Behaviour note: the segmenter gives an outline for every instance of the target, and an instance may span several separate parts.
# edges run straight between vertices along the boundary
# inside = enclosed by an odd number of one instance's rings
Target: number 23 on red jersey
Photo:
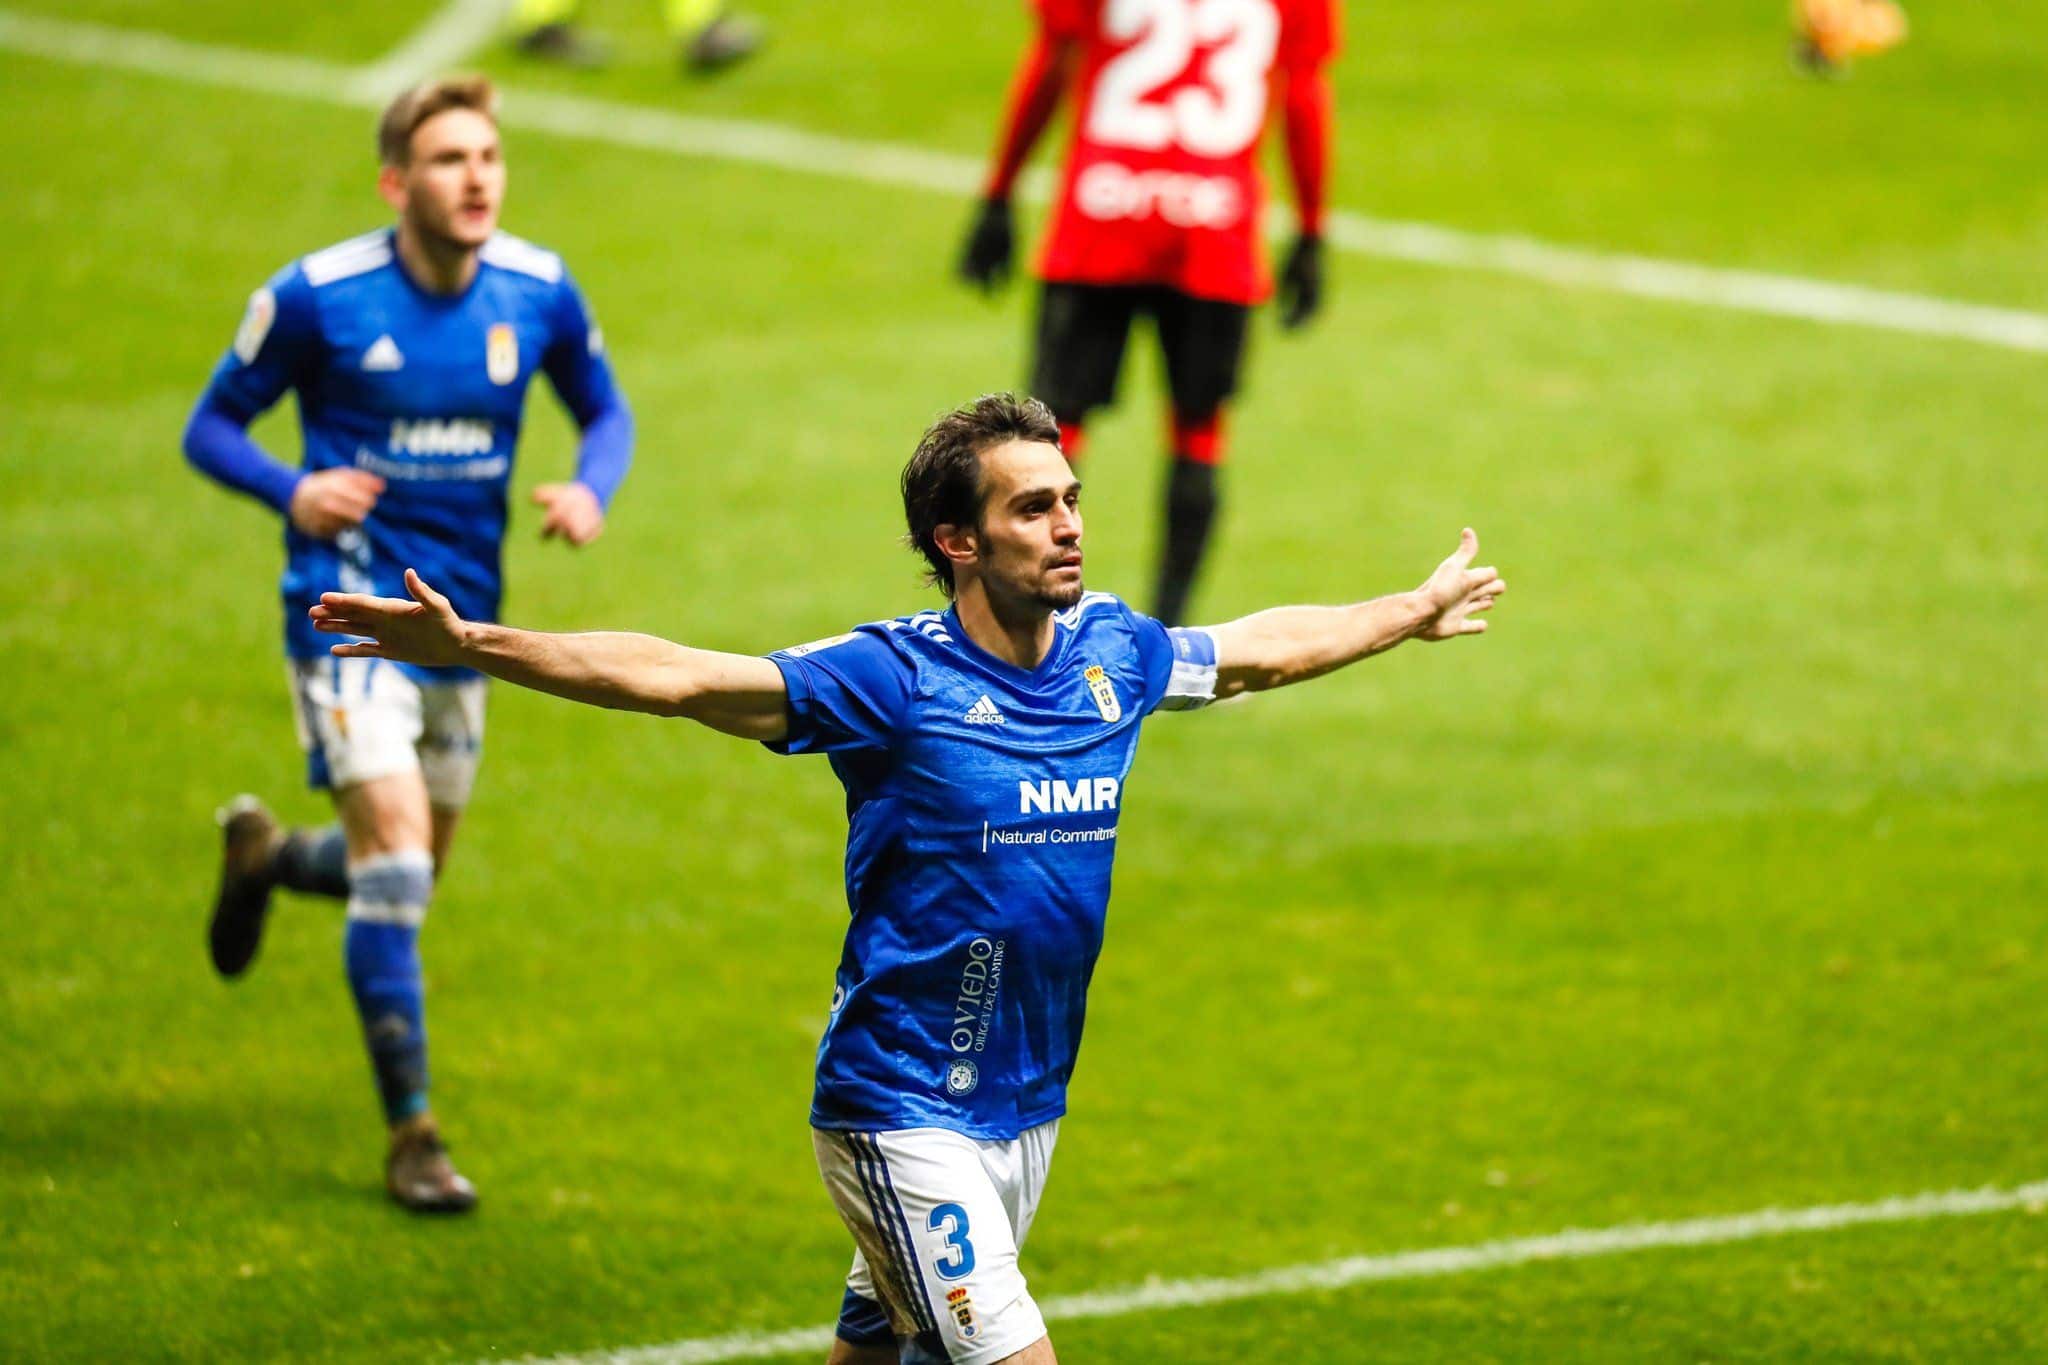
[[[1334,45],[1332,0],[1038,0],[1043,22],[1052,37],[1082,41],[1088,48],[1081,140],[1102,147],[1154,153],[1175,150],[1199,159],[1228,160],[1250,151],[1265,122],[1269,78],[1274,69],[1315,66],[1328,59]]]
[[[1165,285],[1197,297],[1248,303],[1263,297],[1269,288],[1257,239],[1262,194],[1255,153],[1266,119],[1273,74],[1317,69],[1334,52],[1334,0],[1036,0],[1047,38],[1077,45],[1083,53],[1075,131],[1040,271],[1047,280],[1103,284]]]

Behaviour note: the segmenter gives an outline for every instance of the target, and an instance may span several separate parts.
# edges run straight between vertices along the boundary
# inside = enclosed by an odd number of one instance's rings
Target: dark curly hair
[[[942,525],[981,525],[984,494],[980,458],[988,450],[1015,439],[1059,445],[1059,426],[1051,411],[1038,399],[1004,393],[987,394],[941,417],[926,430],[900,476],[908,532],[905,541],[927,561],[926,581],[937,586],[950,598],[954,590],[952,565],[933,540],[936,528]]]

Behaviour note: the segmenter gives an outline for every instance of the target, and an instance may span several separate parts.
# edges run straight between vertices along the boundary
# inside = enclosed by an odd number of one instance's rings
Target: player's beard
[[[1052,587],[1041,580],[1041,586],[1035,597],[1036,601],[1052,610],[1064,610],[1078,604],[1084,594],[1084,588],[1081,582],[1077,580],[1069,587]]]
[[[1051,577],[1057,567],[1057,561],[1041,566],[1032,578],[1021,580],[983,571],[984,581],[991,590],[990,595],[1002,615],[999,603],[1003,600],[1049,611],[1065,610],[1077,604],[1085,591],[1078,578],[1071,586],[1055,585]]]
[[[1043,567],[1030,595],[1034,602],[1051,610],[1063,610],[1077,605],[1084,593],[1084,587],[1078,575],[1070,586],[1054,586],[1052,575],[1059,570],[1056,561]]]

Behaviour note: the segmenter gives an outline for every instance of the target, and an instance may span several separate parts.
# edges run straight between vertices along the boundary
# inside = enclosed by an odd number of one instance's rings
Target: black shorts
[[[1041,294],[1032,392],[1064,420],[1077,421],[1093,409],[1113,402],[1131,323],[1138,313],[1151,315],[1158,329],[1174,409],[1196,419],[1213,413],[1236,392],[1246,346],[1250,308],[1246,305],[1199,299],[1164,286],[1118,286],[1047,282]]]

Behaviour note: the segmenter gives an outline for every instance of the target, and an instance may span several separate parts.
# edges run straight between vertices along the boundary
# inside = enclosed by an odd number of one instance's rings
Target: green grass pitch
[[[1203,617],[1409,587],[1471,522],[1515,586],[1484,641],[1405,651],[1295,692],[1152,725],[1132,786],[1106,952],[1061,1155],[1025,1264],[1040,1295],[1606,1225],[2048,1177],[2048,357],[1340,258],[1330,313],[1305,337],[1259,328]],[[377,224],[366,113],[0,53],[0,534],[7,577],[0,636],[0,1359],[464,1360],[598,1349],[827,1321],[848,1248],[814,1173],[804,1115],[842,919],[840,793],[821,762],[779,760],[707,733],[497,689],[482,785],[426,934],[438,1108],[486,1203],[465,1223],[412,1222],[381,1199],[377,1114],[341,977],[337,910],[286,902],[252,976],[224,988],[203,957],[217,803],[246,787],[309,819],[277,652],[275,522],[184,469],[177,431],[252,288],[289,257]],[[1021,377],[1028,292],[989,305],[948,283],[964,201],[515,132],[508,227],[562,250],[595,304],[640,422],[639,458],[603,541],[575,555],[514,526],[507,616],[534,627],[632,627],[757,652],[928,604],[896,539],[895,470],[936,410]],[[1341,65],[1338,205],[1368,213],[2038,308],[2048,306],[2048,194],[2038,168],[2048,64],[2018,11],[1916,5],[1908,46],[1828,86],[1789,73],[1779,5],[1451,4],[1353,4]],[[1087,1361],[2048,1359],[2048,1220],[2025,1211],[1054,1325],[1065,1358]],[[513,83],[978,153],[1024,24],[1016,5],[764,3],[774,47],[716,84],[680,85],[639,0],[592,0],[625,49],[614,71],[578,77],[482,58]],[[23,9],[334,61],[366,62],[401,39],[425,6],[8,0]],[[1156,366],[1144,360],[1087,462],[1091,585],[1143,596],[1159,475]],[[521,489],[568,466],[570,434],[544,397],[532,412]],[[259,435],[294,454],[288,411]]]

